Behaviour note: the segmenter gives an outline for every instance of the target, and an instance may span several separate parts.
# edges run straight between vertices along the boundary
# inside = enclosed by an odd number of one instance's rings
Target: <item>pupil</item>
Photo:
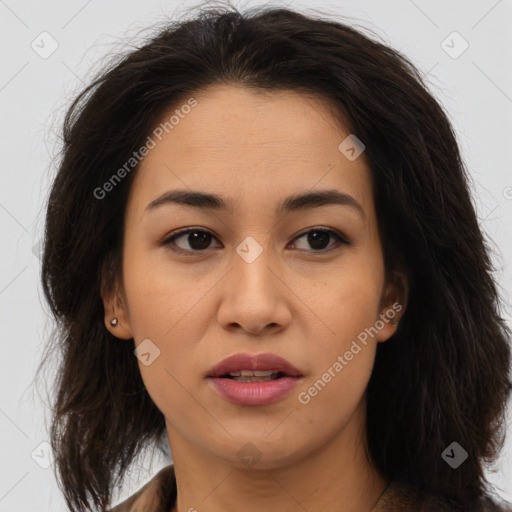
[[[210,245],[210,241],[211,235],[208,233],[201,231],[196,231],[189,234],[189,242],[191,247],[198,250],[202,249],[206,249]]]
[[[313,248],[318,249],[324,249],[328,244],[330,236],[329,232],[323,231],[312,231],[308,236],[308,241]]]

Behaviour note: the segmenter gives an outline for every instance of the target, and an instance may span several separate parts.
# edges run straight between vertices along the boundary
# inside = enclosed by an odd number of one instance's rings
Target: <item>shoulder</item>
[[[391,482],[372,510],[370,512],[461,512],[462,508],[455,508],[445,501],[440,498],[436,498],[432,497],[428,498],[423,497],[415,490],[405,485],[398,482]],[[495,501],[487,496],[481,500],[481,503],[470,509],[464,509],[464,512],[512,512],[512,505],[503,501]]]
[[[142,511],[163,512],[167,512],[174,503],[176,496],[176,483],[173,463],[162,469],[149,481],[140,489],[123,502],[108,510],[108,512],[138,512]]]

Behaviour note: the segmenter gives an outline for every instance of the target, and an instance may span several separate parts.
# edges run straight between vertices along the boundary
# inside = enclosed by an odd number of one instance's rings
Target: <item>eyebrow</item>
[[[329,205],[337,205],[349,207],[360,214],[364,218],[366,218],[364,210],[360,204],[352,196],[334,189],[329,189],[312,192],[298,193],[287,197],[278,204],[275,211],[276,215],[279,216],[287,212],[304,211],[311,209]],[[161,206],[172,204],[177,204],[202,209],[233,212],[232,202],[226,200],[219,195],[197,191],[185,190],[173,190],[165,193],[154,200],[146,207],[146,211],[152,211]]]

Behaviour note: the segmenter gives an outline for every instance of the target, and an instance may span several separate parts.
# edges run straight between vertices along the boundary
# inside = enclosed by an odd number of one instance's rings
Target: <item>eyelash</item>
[[[174,252],[190,256],[193,255],[206,252],[209,249],[199,250],[185,250],[180,248],[176,248],[174,241],[180,237],[189,234],[199,232],[211,235],[216,238],[210,231],[204,229],[194,228],[185,228],[176,232],[162,241],[161,245],[169,247]],[[306,252],[310,252],[322,254],[326,254],[336,249],[341,245],[349,246],[353,244],[344,236],[340,233],[330,228],[317,227],[315,228],[311,228],[304,232],[303,232],[296,236],[294,240],[299,239],[312,232],[324,232],[337,239],[337,244],[329,249],[313,250]]]

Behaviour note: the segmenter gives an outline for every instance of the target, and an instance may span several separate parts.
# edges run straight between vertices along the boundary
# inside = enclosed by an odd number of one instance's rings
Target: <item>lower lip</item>
[[[300,380],[300,378],[292,377],[284,377],[270,381],[250,382],[238,382],[234,380],[226,378],[208,378],[214,388],[223,398],[232,403],[243,405],[267,405],[278,401],[290,393]]]

